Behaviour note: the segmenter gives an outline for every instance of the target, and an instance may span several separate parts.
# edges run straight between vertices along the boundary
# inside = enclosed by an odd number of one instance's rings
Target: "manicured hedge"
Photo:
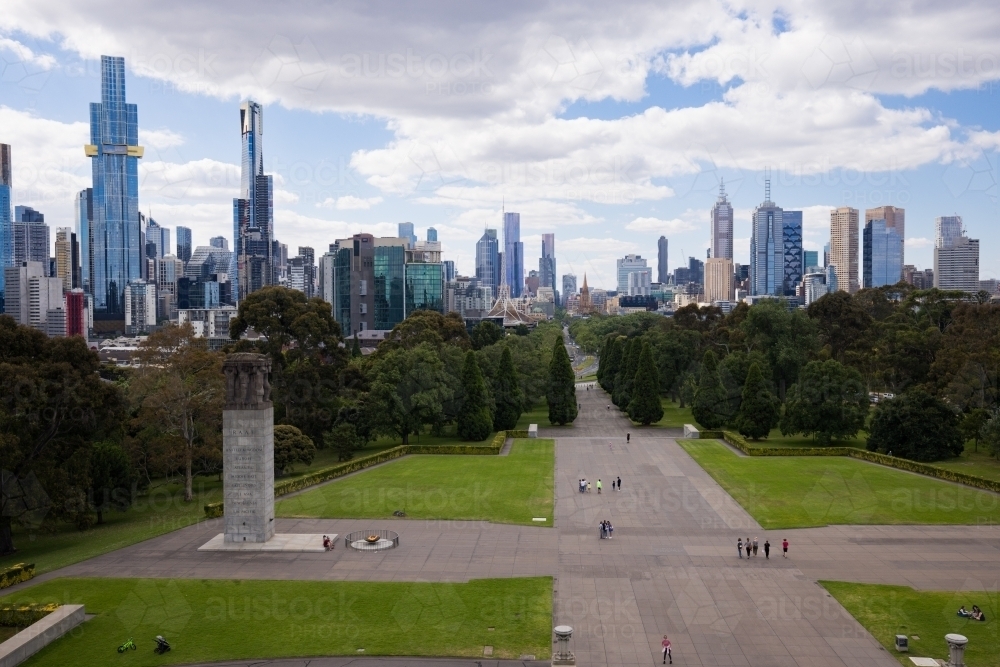
[[[44,605],[34,604],[6,604],[0,605],[0,626],[7,627],[25,627],[29,626],[57,609],[59,605],[52,603]]]
[[[502,431],[497,433],[489,445],[424,445],[418,444],[402,445],[373,454],[324,468],[297,478],[276,483],[274,487],[274,493],[276,497],[296,492],[356,471],[410,454],[451,455],[499,455],[507,437],[518,438],[527,438],[527,431]],[[216,518],[224,516],[224,502],[218,502],[205,505],[204,510],[207,518]]]
[[[724,439],[724,432],[717,430],[700,430],[699,433],[699,439]]]
[[[32,564],[19,563],[0,570],[0,589],[2,589],[29,580],[34,577],[36,565]]]
[[[741,435],[726,430],[721,438],[749,456],[846,456],[966,485],[1000,493],[1000,482],[967,474],[952,471],[934,466],[884,454],[848,447],[783,448],[751,446]]]

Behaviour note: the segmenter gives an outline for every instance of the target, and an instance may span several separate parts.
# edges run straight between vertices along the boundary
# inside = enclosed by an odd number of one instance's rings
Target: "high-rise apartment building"
[[[157,324],[157,286],[152,283],[140,279],[130,281],[126,287],[124,298],[124,315],[126,332],[131,335],[146,333]]]
[[[92,279],[94,272],[93,255],[94,207],[93,188],[87,188],[77,193],[74,204],[74,210],[76,231],[80,249],[80,286],[87,295],[92,294]]]
[[[661,284],[665,284],[669,281],[668,258],[668,240],[665,236],[661,236],[658,240],[657,273],[657,282]]]
[[[893,206],[882,206],[865,210],[865,224],[871,220],[884,220],[887,229],[893,229],[903,242],[901,260],[905,265],[905,209]]]
[[[430,227],[427,229],[426,240],[429,242],[438,242],[438,233],[435,227]]]
[[[47,266],[49,261],[50,235],[49,227],[44,223],[44,215],[30,207],[18,205],[15,209],[13,227],[13,259],[15,267],[25,262],[40,262]]]
[[[75,232],[70,228],[57,228],[55,247],[56,275],[63,283],[63,289],[68,292],[73,289],[80,287],[79,252],[79,246]]]
[[[619,295],[629,294],[629,274],[636,272],[648,273],[651,279],[651,270],[647,265],[647,260],[636,254],[628,254],[624,258],[616,260],[617,268],[617,291]]]
[[[501,281],[501,256],[497,230],[493,229],[486,229],[476,245],[475,264],[475,275],[481,285],[491,288],[494,298],[497,297]]]
[[[570,298],[576,294],[577,290],[577,277],[573,274],[564,274],[562,277],[562,291],[563,307],[565,308]]]
[[[956,290],[972,293],[979,291],[979,240],[968,238],[964,233],[961,216],[937,217],[936,224],[937,236],[934,251],[934,287],[943,290]]]
[[[233,200],[234,248],[234,265],[230,271],[230,279],[238,300],[266,286],[276,283],[276,272],[273,254],[274,231],[273,226],[273,176],[264,174],[262,140],[263,130],[262,105],[249,99],[240,105],[240,120],[242,145],[241,188],[240,197]]]
[[[859,210],[849,207],[840,207],[831,211],[831,228],[830,247],[828,265],[833,267],[836,278],[836,289],[840,291],[846,291],[852,294],[856,293],[860,287],[859,282],[858,258],[859,252]],[[829,279],[826,284],[830,287]]]
[[[723,183],[720,179],[719,195],[710,215],[711,220],[710,229],[710,257],[732,259],[733,255],[733,209],[727,198]]]
[[[18,324],[30,325],[30,306],[29,289],[31,281],[45,278],[45,266],[40,262],[23,262],[15,266],[4,267],[5,279],[5,313],[14,318]]]
[[[12,180],[11,147],[7,144],[0,144],[0,273],[4,273],[5,268],[14,266],[13,253],[13,224],[12,201]],[[3,295],[5,286],[5,278],[0,275],[0,295]],[[2,296],[0,296],[0,313],[4,312],[4,305]]]
[[[771,201],[770,180],[768,177],[765,181],[765,201],[754,210],[752,217],[750,255],[750,295],[778,295],[783,293],[784,248],[783,239],[783,210]]]
[[[161,226],[151,217],[147,218],[140,213],[140,219],[146,220],[145,231],[145,237],[147,248],[151,245],[155,248],[155,254],[151,258],[156,259],[164,257],[170,253],[170,229]],[[146,257],[150,257],[148,253]]]
[[[884,219],[871,219],[866,221],[863,234],[863,288],[875,288],[898,283],[902,279],[903,265],[903,239],[896,228],[888,226]]]
[[[87,296],[82,289],[77,288],[65,293],[66,319],[66,336],[81,336],[86,337],[89,326],[87,314]]]
[[[130,281],[140,279],[142,268],[141,230],[138,206],[138,161],[143,155],[143,148],[138,145],[137,106],[126,102],[124,58],[101,56],[101,102],[90,104],[90,143],[85,148],[85,154],[92,159],[93,193],[93,243],[91,247],[93,271],[91,283],[95,319],[121,320],[124,316],[126,287]]]
[[[804,273],[803,248],[803,228],[802,211],[782,211],[783,274],[782,293],[786,296],[795,296],[797,287],[801,281]]]
[[[417,237],[415,233],[413,222],[403,222],[398,224],[398,237],[407,241],[407,247],[411,248],[417,244]]]
[[[706,260],[705,265],[705,285],[704,292],[706,301],[710,303],[718,301],[732,301],[734,297],[734,270],[732,258],[713,257]]]
[[[554,233],[542,234],[542,246],[538,272],[539,276],[539,287],[543,287],[556,288],[556,262],[554,250],[555,237]]]
[[[504,272],[503,281],[509,286],[511,298],[516,298],[522,296],[525,273],[523,244],[520,240],[520,214],[515,212],[505,212],[503,216],[504,227],[503,250],[501,261]]]
[[[176,227],[176,256],[183,262],[188,262],[191,257],[193,248],[192,243],[192,236],[191,229],[183,226]]]
[[[953,246],[964,234],[962,216],[954,215],[956,216],[943,216],[935,219],[935,247],[946,248]]]

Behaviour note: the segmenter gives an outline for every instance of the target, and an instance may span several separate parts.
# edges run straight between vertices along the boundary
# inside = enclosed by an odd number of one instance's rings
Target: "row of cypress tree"
[[[606,341],[598,363],[597,378],[600,386],[612,396],[612,400],[617,407],[626,412],[632,421],[646,425],[662,420],[663,410],[659,395],[659,380],[657,366],[654,362],[650,345],[638,337],[628,338],[624,336],[615,336]]]
[[[718,359],[714,351],[708,350],[704,355],[691,408],[695,421],[704,428],[715,430],[727,425],[733,427],[743,435],[755,440],[767,436],[772,428],[777,425],[780,417],[780,401],[771,391],[760,366],[756,361],[750,364],[743,387],[739,407],[734,411],[720,374]]]

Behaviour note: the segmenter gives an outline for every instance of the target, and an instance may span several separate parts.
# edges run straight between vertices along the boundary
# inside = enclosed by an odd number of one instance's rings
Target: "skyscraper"
[[[93,274],[91,278],[95,319],[121,320],[125,314],[125,291],[129,281],[140,279],[142,274],[141,230],[138,207],[138,159],[143,156],[143,148],[138,145],[137,106],[126,102],[124,57],[101,56],[101,102],[90,104],[90,143],[85,148],[85,154],[92,158],[94,222],[92,252]]]
[[[935,243],[935,247],[946,248],[953,246],[963,235],[963,223],[961,215],[939,217],[935,219],[935,230],[936,234]]]
[[[49,228],[44,222],[44,215],[30,207],[18,205],[15,209],[13,227],[13,261],[15,266],[19,266],[25,261],[40,262],[47,267],[49,262],[50,234]]]
[[[783,293],[784,248],[783,243],[783,210],[771,201],[770,180],[769,175],[765,181],[765,201],[754,210],[752,217],[750,257],[750,294],[755,295],[778,295]]]
[[[647,261],[639,255],[629,254],[623,258],[616,260],[617,268],[617,291],[619,295],[629,294],[629,274],[636,272],[644,272],[649,274],[651,279],[652,270],[647,266]]]
[[[94,209],[93,188],[86,188],[77,194],[74,207],[76,227],[80,250],[80,266],[81,278],[80,285],[86,294],[92,294],[92,283],[94,271],[93,254]]]
[[[783,282],[782,293],[786,296],[795,296],[797,286],[800,282],[804,273],[802,211],[783,211],[782,216],[783,275]]]
[[[732,301],[734,296],[734,279],[733,260],[728,258],[714,257],[707,260],[705,264],[705,285],[704,292],[706,301],[710,303],[718,301]]]
[[[979,240],[968,238],[964,233],[961,216],[938,217],[935,222],[936,232],[936,239],[934,251],[934,287],[944,290],[958,290],[973,294],[979,290]]]
[[[575,295],[577,290],[576,275],[572,274],[564,274],[562,277],[562,289],[563,307],[565,308],[571,296]]]
[[[811,269],[819,267],[819,251],[815,251],[803,250],[803,257],[804,271],[807,273],[812,273]]]
[[[176,227],[176,256],[185,263],[190,260],[192,252],[192,238],[191,229],[183,226]]]
[[[492,290],[493,298],[497,297],[501,279],[501,259],[496,229],[486,229],[476,245],[475,275],[483,286],[488,287]]]
[[[151,258],[155,259],[164,257],[169,254],[169,229],[162,227],[151,217],[147,218],[140,213],[141,219],[146,219],[145,232],[145,236],[147,248],[151,245],[155,247],[155,253]]]
[[[6,144],[0,144],[0,274],[4,273],[5,268],[14,266],[13,253],[13,228],[11,155],[10,146]],[[0,313],[4,312],[3,296],[5,287],[5,277],[0,275]]]
[[[710,239],[710,257],[732,259],[733,255],[733,209],[726,196],[723,182],[720,178],[720,186],[717,201],[711,212]]]
[[[510,289],[510,297],[515,298],[522,296],[524,281],[524,255],[523,244],[520,240],[520,214],[515,212],[504,212],[504,247],[502,261],[505,272],[504,280]]]
[[[668,240],[665,236],[661,236],[658,241],[657,282],[663,284],[669,283],[668,256]]]
[[[222,236],[218,236],[210,238],[209,243],[210,247],[216,248],[224,250],[229,250],[228,243],[228,239]]]
[[[901,258],[903,264],[905,264],[905,210],[894,206],[883,206],[865,210],[865,224],[870,220],[875,220],[880,219],[885,221],[885,225],[887,229],[894,229],[898,236],[903,242],[903,246]]]
[[[863,288],[873,288],[895,284],[902,279],[902,255],[903,241],[896,228],[889,227],[885,220],[879,219],[866,220],[863,235]]]
[[[240,105],[240,115],[242,147],[241,186],[240,198],[233,199],[234,242],[234,260],[235,266],[231,267],[230,278],[236,298],[240,300],[265,286],[275,284],[275,272],[272,243],[274,239],[273,218],[273,177],[263,173],[262,136],[263,132],[262,105],[249,99]]]
[[[428,227],[426,238],[428,242],[438,242],[438,234],[436,228],[432,227]]]
[[[554,251],[554,233],[542,234],[542,243],[541,256],[539,262],[539,287],[549,287],[555,289],[556,285],[556,261]]]
[[[837,290],[846,291],[852,294],[858,291],[859,287],[858,264],[859,242],[859,210],[849,207],[840,207],[831,211],[831,236],[829,258],[829,265],[835,267],[836,282]],[[828,279],[828,288],[831,283]]]
[[[79,248],[76,235],[71,228],[57,228],[55,245],[56,275],[62,282],[64,291],[68,292],[73,289],[79,287],[80,276],[79,271]]]
[[[414,229],[414,224],[411,222],[398,223],[398,237],[407,240],[409,249],[416,245],[417,239]]]

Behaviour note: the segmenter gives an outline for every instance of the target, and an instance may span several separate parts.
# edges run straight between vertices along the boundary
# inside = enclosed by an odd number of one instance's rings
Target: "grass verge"
[[[846,524],[985,524],[1000,522],[1000,495],[853,459],[836,457],[740,457],[725,445],[715,440],[677,440],[679,444],[738,502],[765,528],[771,529]]]
[[[907,587],[822,581],[820,582],[883,646],[903,664],[912,667],[908,655],[938,658],[948,658],[948,648],[943,636],[949,633],[962,634],[970,640],[964,657],[967,665],[1000,665],[1000,639],[998,635],[997,614],[1000,609],[997,592],[954,592],[920,591]],[[962,604],[969,610],[975,603],[985,612],[987,622],[978,622],[958,617],[955,612]],[[910,637],[908,654],[897,653],[894,648],[895,634],[904,634]]]
[[[395,510],[403,510],[411,519],[484,520],[504,523],[551,526],[553,510],[554,442],[548,439],[516,439],[507,457],[413,455],[280,501],[276,505],[277,516],[320,518],[389,518]],[[532,522],[533,517],[547,517],[546,523]]]
[[[112,664],[135,666],[179,664],[199,662],[357,654],[363,647],[365,655],[447,656],[482,657],[484,645],[494,646],[494,658],[516,658],[523,653],[546,659],[550,652],[552,578],[533,578],[473,580],[463,584],[431,583],[244,581],[88,578],[55,579],[2,599],[6,602],[57,601],[61,603],[82,603],[95,617],[26,662],[29,667],[57,666],[96,667]],[[152,637],[164,634],[174,649],[162,656],[154,655]],[[138,650],[119,655],[115,647],[133,636]]]

